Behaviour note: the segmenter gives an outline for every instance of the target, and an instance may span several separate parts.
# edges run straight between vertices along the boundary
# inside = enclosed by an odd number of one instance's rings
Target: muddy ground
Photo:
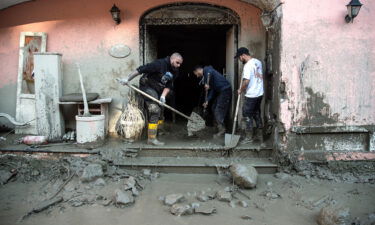
[[[280,173],[276,175],[260,175],[256,189],[238,191],[228,175],[158,174],[156,168],[149,171],[131,171],[112,166],[97,156],[88,158],[68,157],[55,160],[43,160],[43,155],[23,157],[3,154],[0,158],[0,171],[5,172],[10,172],[9,177],[1,178],[4,184],[0,186],[0,224],[91,224],[161,224],[165,225],[186,224],[219,224],[292,225],[314,225],[321,208],[328,205],[350,207],[350,221],[357,225],[370,224],[375,212],[375,185],[373,180],[365,183],[354,183],[349,181],[331,180],[323,180],[318,178],[287,173]],[[171,215],[169,206],[164,205],[162,200],[165,195],[180,193],[186,197],[182,204],[193,203],[205,204],[216,208],[216,213],[209,215],[196,214],[180,216]],[[117,189],[124,190],[130,176],[136,179],[136,190],[140,192],[134,194],[135,202],[128,205],[117,204],[114,196]],[[214,193],[221,190],[232,191],[233,199],[232,203],[219,201],[216,198],[203,203],[197,200],[196,196],[202,193]],[[62,201],[40,212],[27,214],[38,205],[48,199],[62,197]],[[103,168],[102,174],[94,172],[83,180],[83,172],[87,166],[92,164],[99,165]],[[237,204],[241,199],[249,205],[245,208]]]

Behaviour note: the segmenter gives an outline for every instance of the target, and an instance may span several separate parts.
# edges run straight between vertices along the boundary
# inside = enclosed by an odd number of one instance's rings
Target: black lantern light
[[[348,15],[346,15],[345,20],[347,23],[352,22],[353,22],[354,19],[358,14],[362,5],[359,0],[351,0],[349,4],[347,6]]]
[[[110,12],[114,21],[117,23],[115,24],[120,24],[121,22],[120,13],[120,9],[114,4],[111,9]]]

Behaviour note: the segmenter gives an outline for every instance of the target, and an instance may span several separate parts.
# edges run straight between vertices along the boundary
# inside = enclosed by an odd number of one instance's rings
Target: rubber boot
[[[224,135],[226,130],[224,125],[220,124],[218,126],[218,131],[214,136],[214,138],[218,138]]]
[[[245,134],[245,138],[241,141],[241,144],[245,144],[252,143],[254,140],[254,133],[251,129],[251,132],[250,130],[246,130]]]
[[[158,146],[160,146],[164,145],[164,143],[157,140],[156,136],[157,134],[158,124],[156,123],[149,123],[148,126],[148,139],[147,144]]]
[[[261,128],[256,128],[254,132],[254,141],[258,142],[263,143],[263,133]]]

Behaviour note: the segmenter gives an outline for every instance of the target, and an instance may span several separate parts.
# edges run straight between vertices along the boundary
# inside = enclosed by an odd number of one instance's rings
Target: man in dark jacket
[[[206,91],[208,91],[207,97],[202,107],[206,108],[211,100],[215,103],[212,104],[212,109],[218,128],[218,133],[215,134],[214,137],[219,137],[225,134],[225,127],[224,120],[227,114],[230,107],[231,99],[232,95],[232,91],[230,83],[226,80],[224,76],[217,71],[211,66],[206,66],[204,67],[199,65],[195,67],[193,72],[198,78],[203,77],[203,81]]]
[[[120,82],[124,85],[131,81],[134,78],[139,75],[144,74],[140,79],[139,84],[141,90],[158,99],[165,105],[167,95],[173,88],[173,83],[174,79],[178,76],[178,71],[183,61],[182,56],[178,53],[173,53],[172,55],[162,59],[158,59],[148,64],[139,67],[132,73],[126,78],[121,79]],[[164,121],[160,118],[164,118],[162,114],[164,108],[153,101],[145,97],[145,103],[148,115],[148,144],[157,145],[164,145],[164,143],[157,140],[156,136],[157,136],[158,125],[161,125]]]

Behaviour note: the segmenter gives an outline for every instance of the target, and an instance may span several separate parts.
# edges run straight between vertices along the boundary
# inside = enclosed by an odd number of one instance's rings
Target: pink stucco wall
[[[347,13],[345,5],[350,1],[334,0],[326,1],[304,0],[302,4],[301,0],[286,0],[282,7],[283,12],[282,27],[281,80],[285,82],[287,91],[287,98],[281,102],[280,112],[281,120],[288,131],[292,125],[374,125],[375,121],[375,20],[375,1],[369,0],[361,0],[363,6],[354,23],[346,23],[344,18]],[[319,124],[313,118],[317,115],[321,119]]]
[[[114,2],[107,0],[36,0],[11,7],[0,11],[0,94],[9,96],[6,100],[0,99],[0,111],[14,115],[16,98],[16,87],[19,45],[19,36],[22,31],[47,32],[47,51],[63,53],[63,93],[80,92],[79,82],[75,62],[80,63],[86,86],[86,91],[97,92],[103,97],[113,97],[114,101],[110,109],[110,128],[112,132],[117,117],[120,112],[122,99],[126,97],[126,88],[119,86],[113,79],[127,75],[139,65],[139,20],[144,12],[154,7],[168,3],[185,1],[150,0],[146,1],[132,0],[115,2],[122,12],[122,23],[116,27],[109,12]],[[241,27],[239,40],[241,45],[264,45],[264,31],[259,18],[261,11],[257,8],[247,3],[236,0],[210,0],[200,1],[192,0],[191,2],[203,2],[227,7],[237,12],[241,19]],[[116,59],[109,56],[108,49],[113,45],[120,43],[127,44],[131,49],[131,55],[123,59]],[[257,54],[263,55],[264,51]]]

